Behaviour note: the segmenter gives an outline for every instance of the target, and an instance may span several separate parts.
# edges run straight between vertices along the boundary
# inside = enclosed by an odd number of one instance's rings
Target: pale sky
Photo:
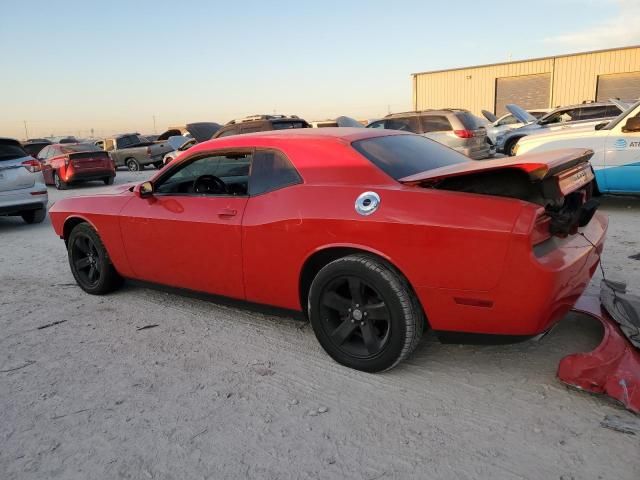
[[[76,136],[101,135],[127,131],[153,132],[154,115],[158,134],[170,125],[199,121],[224,122],[247,114],[272,113],[297,114],[310,121],[344,115],[360,118],[376,118],[389,112],[411,109],[411,73],[423,71],[640,44],[640,0],[538,0],[534,2],[421,1],[329,0],[308,2],[279,0],[231,2],[215,1],[36,1],[4,2],[0,19],[0,52],[3,67],[0,74],[0,136],[25,138],[24,120],[30,137],[71,134]]]

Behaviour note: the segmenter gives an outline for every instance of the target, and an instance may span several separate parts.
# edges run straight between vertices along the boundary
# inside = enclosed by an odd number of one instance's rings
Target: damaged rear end
[[[512,158],[508,158],[448,166],[420,173],[400,179],[401,183],[427,188],[513,198],[538,205],[537,214],[531,230],[532,244],[538,245],[554,237],[563,238],[577,233],[591,221],[598,207],[598,202],[593,198],[594,186],[594,174],[589,160],[593,154],[593,150],[568,149]]]

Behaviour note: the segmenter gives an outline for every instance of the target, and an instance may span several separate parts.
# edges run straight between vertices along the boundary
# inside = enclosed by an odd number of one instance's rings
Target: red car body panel
[[[541,206],[510,198],[427,189],[401,184],[385,174],[349,145],[353,140],[404,133],[358,129],[303,129],[293,132],[267,132],[226,137],[198,144],[170,164],[170,168],[203,152],[233,148],[268,148],[282,151],[297,169],[304,183],[251,197],[139,196],[123,188],[115,195],[73,198],[57,202],[49,211],[55,230],[62,237],[65,222],[74,216],[88,219],[99,232],[115,266],[123,276],[301,311],[300,279],[306,261],[315,253],[333,247],[349,247],[377,254],[395,265],[406,277],[421,301],[432,329],[493,334],[534,335],[545,330],[566,313],[584,289],[597,265],[606,230],[607,219],[597,213],[584,232],[598,248],[594,248],[577,234],[562,241],[559,247],[538,258],[531,247],[531,232]],[[354,210],[356,196],[371,189],[381,196],[380,208],[372,215],[363,217]],[[162,169],[151,181],[165,174]]]
[[[53,172],[56,171],[63,182],[70,183],[87,180],[93,180],[116,176],[115,167],[113,162],[105,152],[99,151],[92,152],[62,153],[46,160],[42,164],[45,184],[54,185]],[[64,148],[70,144],[64,144],[60,145],[52,145],[52,147],[57,147]]]

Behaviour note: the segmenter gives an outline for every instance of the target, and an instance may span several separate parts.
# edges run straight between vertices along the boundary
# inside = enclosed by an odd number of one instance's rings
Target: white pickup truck
[[[566,130],[551,133],[530,135],[519,140],[515,149],[516,155],[566,148],[588,148],[594,151],[591,163],[595,172],[598,190],[602,193],[635,194],[640,194],[640,100],[617,117],[604,125],[600,124],[595,127]]]

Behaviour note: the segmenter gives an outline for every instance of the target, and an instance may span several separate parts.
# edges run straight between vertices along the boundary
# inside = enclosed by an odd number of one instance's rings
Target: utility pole
[[[156,128],[156,118],[154,114],[153,117],[153,133],[155,134],[157,133]]]
[[[25,120],[23,120],[25,132],[25,140],[29,138],[29,136],[27,126],[27,121]]]

